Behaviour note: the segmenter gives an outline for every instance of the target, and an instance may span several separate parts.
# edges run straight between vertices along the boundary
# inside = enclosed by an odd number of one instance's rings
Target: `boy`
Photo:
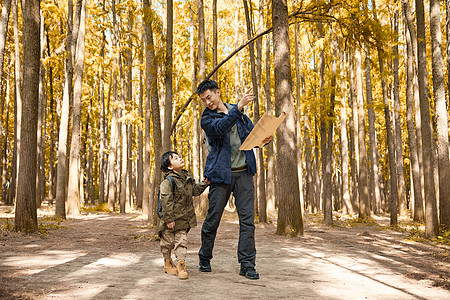
[[[162,155],[161,162],[161,170],[166,173],[165,178],[161,183],[160,188],[160,195],[162,210],[162,217],[159,222],[158,233],[161,239],[160,241],[161,251],[165,260],[164,272],[171,275],[178,275],[178,279],[187,279],[188,275],[186,268],[185,261],[187,250],[187,234],[191,227],[195,227],[197,224],[192,197],[200,195],[207,187],[209,181],[206,181],[196,184],[193,178],[189,176],[187,171],[183,169],[184,165],[184,161],[179,154],[173,151],[168,151]],[[178,261],[176,268],[171,258],[171,255],[172,249]],[[167,176],[173,177],[173,188],[171,183]]]

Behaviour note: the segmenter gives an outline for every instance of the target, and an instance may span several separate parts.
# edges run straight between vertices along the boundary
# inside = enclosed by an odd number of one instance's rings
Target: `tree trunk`
[[[351,196],[352,210],[352,214],[356,213],[356,211],[359,211],[359,198],[358,187],[359,183],[358,178],[358,165],[359,161],[358,138],[358,125],[357,104],[357,100],[355,80],[354,61],[353,54],[353,50],[349,56],[350,63],[350,99],[351,103],[352,111],[350,122],[350,154],[351,152],[350,161],[352,175]]]
[[[0,70],[2,70],[3,72],[4,54],[8,29],[8,24],[11,7],[12,0],[4,0],[3,2],[1,14],[0,25]],[[0,76],[0,80],[1,78],[3,76]]]
[[[277,167],[278,179],[286,184],[284,188],[279,190],[279,206],[277,228],[277,234],[282,235],[303,235],[303,222],[299,198],[298,179],[298,175],[296,165],[295,146],[290,142],[295,139],[295,123],[294,116],[290,113],[288,114],[284,122],[280,125],[277,137],[277,147],[279,154],[277,161]],[[272,0],[273,7],[272,18],[273,23],[274,57],[275,74],[276,112],[279,116],[282,112],[291,112],[293,111],[291,79],[290,52],[288,11],[286,3],[282,0]]]
[[[365,133],[365,115],[363,102],[363,89],[362,76],[361,57],[361,53],[359,49],[356,49],[355,56],[355,72],[357,92],[358,138],[359,166],[358,186],[359,196],[359,217],[363,219],[369,217],[370,217],[370,209],[369,194],[368,183],[367,160],[367,155]]]
[[[390,188],[389,206],[390,210],[390,225],[397,225],[397,210],[398,200],[397,177],[397,172],[395,160],[395,151],[392,131],[391,130],[392,127],[391,122],[390,112],[388,99],[386,83],[384,75],[384,66],[381,55],[380,50],[378,54],[379,60],[379,65],[381,76],[381,81],[384,104],[385,121],[386,133],[386,138],[388,147],[389,167],[390,174],[389,178]]]
[[[314,130],[314,153],[315,151],[314,158],[315,163],[314,168],[314,182],[313,184],[315,188],[315,191],[313,207],[312,212],[316,213],[320,210],[321,206],[321,197],[322,183],[320,179],[319,172],[320,168],[319,149],[319,143],[317,117],[317,112],[314,117],[314,121],[315,125]]]
[[[275,164],[275,150],[274,148],[276,143],[272,142],[265,147],[266,151],[267,159],[267,181],[266,179],[267,213],[269,218],[276,216],[275,193],[275,175],[276,171]],[[266,56],[265,63],[266,80],[264,86],[265,103],[266,109],[266,113],[271,114],[272,112],[271,94],[271,90],[270,57],[271,41],[269,35],[266,38]]]
[[[449,146],[448,113],[446,105],[445,91],[444,70],[444,66],[442,52],[441,31],[440,22],[440,2],[435,0],[430,0],[430,29],[432,49],[432,62],[433,84],[433,92],[435,101],[437,133],[437,142],[439,181],[439,210],[440,224],[445,226],[446,228],[450,228],[450,187],[449,180],[450,176],[449,153]]]
[[[418,45],[418,71],[419,93],[420,102],[421,124],[422,137],[423,157],[424,179],[425,207],[425,233],[427,237],[434,237],[438,232],[438,226],[434,180],[432,143],[434,143],[431,125],[428,91],[427,71],[426,60],[426,46],[425,23],[424,5],[423,0],[416,0],[417,35]]]
[[[413,56],[414,59],[413,64],[413,86],[414,108],[414,117],[416,128],[416,136],[418,167],[418,173],[419,179],[416,186],[420,189],[420,197],[415,199],[414,220],[424,220],[424,187],[423,160],[422,133],[420,115],[420,96],[418,80],[418,53],[417,36],[413,20],[410,9],[409,2],[406,0],[402,0],[402,6],[405,12],[406,23],[410,34],[409,36],[411,40]]]
[[[212,7],[213,5],[213,17],[212,15],[213,23],[213,68],[217,67],[218,59],[218,36],[217,17],[217,0],[213,0]],[[218,72],[215,72],[213,76],[213,80],[217,81],[218,79]]]
[[[199,162],[200,140],[200,122],[198,108],[198,101],[193,101],[192,109],[193,113],[192,115],[193,121],[192,158],[192,166],[194,179],[198,182],[200,177],[199,172]],[[190,43],[190,55],[191,77],[191,84],[192,93],[196,95],[196,81],[197,83],[196,74],[196,62],[194,42],[195,36],[195,32],[194,17],[193,10],[191,10],[191,18]]]
[[[374,214],[380,214],[380,203],[379,176],[378,163],[376,157],[376,118],[373,105],[372,85],[371,72],[371,65],[369,48],[366,45],[366,67],[365,71],[366,83],[366,89],[367,101],[368,113],[369,135],[369,161],[370,167],[369,171],[370,187],[372,203],[372,209]]]
[[[267,222],[265,182],[264,163],[263,158],[262,149],[256,149],[256,157],[259,170],[257,177],[257,189],[258,187],[257,199],[260,201],[255,201],[255,203],[259,204],[258,210],[259,214],[259,222]],[[254,114],[253,123],[256,124],[259,120],[260,116],[259,109],[259,89],[256,70],[256,66],[254,48],[254,43],[249,43],[249,51],[251,66],[252,83],[253,91],[254,96],[255,94],[255,99],[253,103],[253,108]],[[253,32],[249,9],[247,0],[244,0],[244,6],[246,19],[247,31],[247,35],[248,39],[251,39]]]
[[[144,183],[143,179],[144,169],[144,159],[143,155],[144,143],[143,129],[140,124],[138,127],[138,150],[137,173],[137,178],[136,201],[136,205],[139,209],[143,207],[143,197]],[[144,87],[143,82],[144,76],[142,68],[139,68],[139,104],[138,102],[139,117],[143,120],[145,120],[144,109]],[[143,50],[139,51],[139,64],[143,66]],[[146,49],[145,48],[144,35],[143,33],[142,38],[141,49]]]
[[[80,212],[80,168],[81,162],[80,158],[81,152],[81,111],[82,89],[82,85],[85,51],[85,14],[86,0],[78,0],[77,5],[82,5],[80,16],[80,21],[75,21],[80,24],[78,32],[76,54],[74,78],[74,93],[72,111],[72,129],[70,154],[69,173],[69,180],[66,211],[68,215],[78,215]]]
[[[409,206],[413,211],[413,218],[415,222],[423,222],[423,204],[421,190],[420,172],[417,152],[415,128],[414,127],[414,72],[414,62],[413,51],[414,51],[411,40],[411,32],[407,27],[406,32],[406,51],[407,55],[406,60],[406,113],[408,137],[408,142],[410,155],[411,183],[411,193],[413,194],[414,206]],[[406,19],[405,0],[403,2],[403,11]]]
[[[4,126],[4,133],[2,141],[3,146],[2,151],[2,156],[1,160],[2,166],[2,189],[1,198],[2,202],[8,205],[7,192],[8,194],[9,183],[7,177],[7,161],[8,163],[7,156],[8,143],[9,127],[9,121],[8,123],[9,117],[11,92],[10,83],[10,78],[8,77],[6,81],[6,96],[5,100],[4,109],[6,109],[6,115],[4,121],[5,125]],[[5,115],[4,110],[1,115]]]
[[[22,122],[21,135],[20,162],[19,166],[20,172],[18,177],[16,206],[15,217],[15,229],[18,231],[35,232],[38,230],[37,221],[36,196],[36,185],[31,183],[36,183],[37,125],[37,112],[36,108],[39,104],[39,77],[40,55],[40,5],[39,0],[23,0],[23,29],[24,79],[23,92],[24,90],[23,112],[22,116],[27,122]]]
[[[99,198],[98,203],[102,205],[105,201],[105,184],[106,164],[104,155],[106,143],[105,132],[105,106],[104,87],[103,80],[99,80],[100,84],[99,95],[100,108],[99,109],[99,144],[98,161],[99,183],[98,190],[99,188]],[[101,75],[103,77],[104,72],[102,68]]]
[[[37,207],[40,207],[43,200],[44,193],[45,187],[45,130],[43,130],[43,127],[45,120],[46,95],[45,90],[45,71],[43,66],[42,61],[40,61],[39,72],[39,100],[37,124],[37,157],[36,159],[37,163],[36,168],[37,172],[36,183],[36,203]],[[40,59],[43,59],[45,51],[44,18],[42,14],[40,14]]]
[[[18,172],[20,160],[21,131],[22,111],[22,82],[20,72],[21,74],[20,47],[18,21],[18,11],[17,0],[13,0],[12,6],[13,14],[14,40],[15,49],[14,54],[15,59],[14,66],[15,90],[15,101],[14,106],[15,110],[14,135],[14,151],[10,177],[11,177],[7,198],[7,203],[13,204],[16,198],[16,189],[18,177]]]
[[[342,50],[340,55],[341,73],[341,88],[343,97],[341,101],[340,120],[341,148],[340,152],[341,156],[341,165],[342,187],[342,207],[344,212],[347,213],[352,210],[351,206],[349,188],[349,161],[347,127],[347,100],[345,95],[348,95],[348,90],[346,82],[348,79],[345,77],[344,70],[348,69],[348,65],[344,61],[344,54]]]
[[[400,118],[400,106],[399,83],[399,77],[398,70],[399,66],[398,55],[398,46],[395,42],[393,49],[394,56],[393,61],[393,76],[394,74],[393,83],[394,91],[393,95],[394,101],[394,140],[396,160],[396,164],[398,180],[398,190],[399,194],[398,205],[398,210],[399,214],[403,216],[406,215],[406,193],[404,171],[403,159],[402,146],[402,132]],[[398,9],[394,13],[394,35],[398,37]]]
[[[163,145],[163,153],[167,151],[171,150],[171,141],[170,139],[171,135],[172,113],[173,89],[173,25],[173,0],[167,0],[167,11],[166,15],[167,19],[166,47],[166,51],[165,64],[166,68],[165,81],[165,94],[164,117]]]
[[[65,218],[66,216],[66,207],[65,203],[66,199],[66,189],[67,167],[67,143],[69,126],[70,104],[70,98],[73,73],[73,56],[71,52],[72,50],[73,34],[72,30],[73,26],[73,2],[70,0],[68,3],[68,16],[66,45],[66,49],[69,53],[65,66],[65,74],[62,103],[58,144],[58,158],[57,171],[56,194],[56,202],[55,215]]]
[[[301,45],[298,40],[298,28],[299,24],[295,24],[294,30],[294,34],[295,42],[294,41],[295,49],[295,61],[296,83],[296,101],[297,106],[296,113],[297,111],[296,122],[296,141],[298,150],[296,151],[297,159],[297,166],[299,181],[299,188],[300,202],[303,214],[305,207],[303,193],[303,178],[302,157],[302,153],[301,128],[301,117],[302,117],[300,101],[301,99],[301,94],[305,93],[301,88],[300,62],[301,49]]]
[[[146,85],[146,123],[144,165],[144,206],[146,201],[148,204],[147,212],[148,216],[149,224],[153,224],[156,222],[154,206],[154,193],[149,193],[150,183],[150,151],[151,147],[150,142],[150,106],[151,106],[153,126],[153,143],[155,158],[154,173],[153,180],[151,184],[152,191],[159,186],[161,178],[160,162],[162,143],[160,112],[158,97],[157,80],[157,61],[153,39],[152,22],[145,22],[144,29],[145,29],[146,51],[146,76],[147,80]],[[144,6],[144,12],[145,20],[151,21],[150,15],[154,13],[151,9],[151,3],[147,0],[143,0]]]
[[[205,79],[206,63],[206,41],[205,32],[204,9],[204,4],[203,0],[197,0],[198,10],[198,24],[199,28],[198,31],[198,53],[199,75],[199,80],[201,81]],[[209,203],[206,193],[203,193],[199,198],[199,210],[201,215],[206,215],[208,209]],[[199,156],[200,158],[200,169],[202,170],[206,162],[206,153],[204,147],[200,146]],[[199,132],[201,131],[200,118],[198,120],[198,127]]]
[[[50,141],[49,157],[48,184],[48,204],[53,207],[54,195],[54,181],[55,177],[54,166],[54,152],[55,154],[54,148],[55,140],[54,142],[55,120],[54,102],[53,87],[53,71],[52,67],[48,68],[49,89],[49,93],[50,103],[49,112],[51,116],[50,129],[50,137],[49,135]],[[50,56],[50,48],[49,37],[47,33],[47,55]]]

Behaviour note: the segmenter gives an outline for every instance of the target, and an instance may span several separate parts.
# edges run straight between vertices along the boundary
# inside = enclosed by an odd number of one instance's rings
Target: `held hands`
[[[173,221],[169,223],[166,223],[167,228],[172,229],[174,229],[175,225],[175,221]]]
[[[238,109],[240,110],[245,106],[247,105],[254,100],[254,96],[253,91],[252,93],[253,88],[249,88],[244,94],[242,98],[238,103]]]

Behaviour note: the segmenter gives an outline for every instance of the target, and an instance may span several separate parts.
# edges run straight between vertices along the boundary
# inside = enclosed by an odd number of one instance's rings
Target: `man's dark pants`
[[[208,197],[209,199],[209,209],[202,227],[201,236],[202,245],[199,251],[199,259],[211,261],[214,242],[223,212],[231,193],[233,193],[238,214],[240,227],[238,250],[238,260],[244,267],[254,267],[256,254],[255,243],[254,208],[254,193],[253,178],[245,172],[240,172],[232,173],[232,177],[231,184],[211,184]]]

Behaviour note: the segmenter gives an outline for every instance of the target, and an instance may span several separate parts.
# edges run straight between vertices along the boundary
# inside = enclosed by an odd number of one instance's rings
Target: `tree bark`
[[[4,56],[6,41],[8,30],[8,25],[11,8],[11,6],[12,0],[4,0],[3,2],[0,21],[0,70],[3,70]],[[1,82],[1,77],[3,76],[0,76],[0,84]]]
[[[438,225],[436,203],[436,197],[434,180],[432,143],[434,143],[431,125],[428,91],[428,85],[426,59],[426,46],[425,23],[424,5],[423,0],[416,0],[417,35],[418,45],[418,71],[419,93],[420,102],[421,124],[422,137],[423,157],[424,179],[425,209],[425,233],[427,237],[434,237],[438,232]]]
[[[419,222],[423,221],[423,204],[421,190],[422,186],[421,185],[419,165],[416,142],[416,137],[414,125],[414,58],[413,51],[414,51],[411,40],[411,31],[406,27],[406,55],[407,53],[405,68],[406,66],[406,114],[408,137],[408,143],[410,155],[411,183],[411,191],[414,200],[414,204],[411,208],[413,211],[413,217],[414,221]],[[403,10],[406,20],[406,12],[405,5],[410,5],[403,2]]]
[[[444,66],[442,52],[440,17],[440,2],[435,0],[430,0],[430,30],[432,49],[432,63],[433,85],[433,91],[435,102],[436,116],[438,161],[439,181],[439,214],[440,224],[445,226],[446,228],[450,228],[450,187],[449,180],[450,176],[449,149],[448,110],[446,106],[444,72]]]
[[[405,17],[410,36],[412,47],[411,51],[413,52],[413,81],[414,113],[414,117],[416,128],[416,137],[418,165],[418,172],[419,180],[417,185],[420,190],[420,198],[415,198],[414,220],[424,220],[424,187],[423,160],[422,136],[420,110],[420,96],[418,78],[418,53],[417,36],[416,31],[410,9],[409,2],[406,0],[402,0],[402,6],[405,12]]]
[[[136,200],[136,204],[138,208],[143,208],[143,197],[144,183],[143,179],[144,175],[144,158],[143,154],[144,144],[144,131],[141,125],[138,125],[138,151],[137,174],[137,179]],[[143,68],[139,68],[139,104],[138,102],[139,117],[143,120],[145,120],[144,109],[144,88],[143,81],[144,79]],[[139,53],[139,64],[143,66],[143,55],[145,50],[141,50]],[[141,49],[145,49],[144,35],[143,33],[141,41]]]
[[[359,186],[358,174],[359,166],[358,168],[359,161],[358,134],[357,95],[356,90],[354,64],[353,52],[352,50],[349,58],[350,62],[350,100],[352,111],[350,122],[350,154],[351,152],[350,160],[352,176],[351,195],[352,210],[352,214],[359,210],[359,201],[358,184]]]
[[[342,206],[343,210],[347,213],[351,210],[351,206],[349,188],[349,159],[347,127],[347,102],[346,95],[348,95],[348,90],[346,82],[348,79],[345,77],[344,70],[348,69],[348,65],[344,61],[344,54],[342,50],[340,55],[341,73],[341,88],[343,97],[341,101],[340,118],[341,150],[340,149],[341,159],[341,166],[342,188]]]
[[[398,213],[402,216],[406,215],[406,193],[403,158],[402,147],[402,131],[400,119],[400,111],[399,78],[398,68],[399,68],[398,54],[399,54],[398,48],[398,44],[394,40],[393,54],[394,52],[393,65],[393,80],[394,124],[394,143],[395,147],[396,163],[398,182],[398,190],[399,194],[398,205]],[[398,10],[396,9],[394,13],[394,23],[393,27],[395,36],[398,36]]]
[[[15,101],[14,106],[15,110],[14,135],[14,155],[12,163],[9,188],[7,198],[7,203],[13,204],[16,198],[16,189],[18,177],[18,172],[20,160],[21,131],[22,115],[22,103],[23,99],[22,94],[22,82],[20,73],[21,65],[19,38],[18,11],[17,0],[13,0],[12,7],[13,12],[14,48],[14,67],[15,89]]]
[[[77,5],[82,5],[80,16],[80,21],[74,21],[80,24],[78,31],[78,36],[76,37],[77,43],[74,78],[74,93],[72,111],[72,129],[70,155],[69,170],[69,180],[66,211],[68,215],[78,215],[80,212],[80,168],[81,162],[80,158],[81,152],[81,111],[82,89],[82,85],[85,51],[85,14],[86,0],[78,0]]]
[[[165,152],[171,150],[171,138],[172,112],[173,90],[173,26],[173,0],[167,0],[167,10],[166,14],[167,20],[166,47],[165,67],[166,71],[165,78],[165,94],[164,117],[163,145],[162,151]]]
[[[295,57],[295,61],[296,83],[296,102],[297,106],[296,113],[297,111],[296,120],[296,141],[298,149],[296,153],[297,157],[297,166],[299,182],[299,188],[300,202],[302,210],[302,213],[304,213],[305,206],[303,194],[303,178],[302,155],[303,151],[302,151],[301,128],[301,119],[302,115],[300,102],[301,100],[301,94],[305,93],[301,88],[301,77],[304,75],[300,75],[300,63],[301,45],[298,40],[298,24],[296,24],[294,29],[294,33]]]
[[[151,184],[152,191],[159,186],[161,179],[160,161],[162,144],[162,139],[160,113],[157,84],[157,61],[153,39],[152,20],[154,12],[151,9],[151,3],[147,0],[143,0],[144,8],[145,23],[144,27],[145,31],[146,47],[146,76],[147,80],[146,85],[146,131],[145,135],[144,186],[144,204],[148,201],[148,207],[147,211],[149,224],[153,224],[156,222],[154,204],[154,193],[149,193],[150,183],[150,151],[151,147],[150,142],[150,115],[152,116],[153,126],[153,144],[155,157],[154,172],[153,180]],[[150,112],[150,106],[151,108],[151,115]]]
[[[73,66],[72,44],[73,36],[73,4],[72,0],[68,0],[68,17],[67,28],[66,49],[69,53],[65,66],[65,73],[62,104],[59,133],[58,146],[57,182],[56,183],[56,203],[55,214],[63,218],[66,218],[66,189],[67,167],[67,143],[69,126],[70,108],[70,95],[72,90]]]
[[[255,204],[258,204],[259,220],[261,222],[267,222],[266,204],[265,185],[265,180],[264,165],[262,153],[261,149],[256,149],[256,157],[259,170],[257,177],[257,190],[258,188],[257,199],[260,201],[255,201]],[[255,95],[255,99],[253,103],[253,110],[254,114],[253,123],[256,124],[259,120],[260,116],[259,109],[259,89],[256,70],[256,66],[254,48],[254,43],[249,43],[249,52],[251,65],[251,69],[253,93]],[[243,0],[246,19],[247,35],[250,40],[253,33],[252,25],[250,17],[250,13],[247,0]]]
[[[379,176],[378,163],[376,157],[376,127],[375,129],[376,122],[376,118],[373,105],[372,83],[371,74],[371,69],[370,50],[366,45],[366,70],[365,68],[366,86],[367,103],[368,113],[369,137],[369,165],[370,163],[369,175],[370,193],[372,201],[372,209],[374,214],[380,214],[380,205],[381,201],[380,197],[379,180]]]
[[[296,164],[295,148],[290,141],[295,140],[295,123],[294,116],[288,112],[293,112],[291,78],[289,30],[288,11],[286,3],[282,0],[272,0],[273,9],[272,14],[273,27],[275,79],[276,107],[277,116],[286,111],[288,114],[284,122],[279,127],[277,138],[277,147],[279,154],[277,161],[277,171],[279,180],[286,183],[285,187],[279,190],[279,206],[277,228],[277,234],[282,235],[303,235],[303,222],[299,198],[298,179]]]
[[[275,217],[276,213],[275,196],[275,175],[276,171],[275,164],[275,143],[273,142],[266,146],[267,164],[267,181],[266,179],[267,211],[268,217]],[[266,38],[266,56],[265,63],[266,80],[264,86],[265,103],[266,109],[266,113],[271,114],[272,112],[271,89],[270,58],[271,41],[269,35]]]
[[[355,72],[357,92],[357,104],[358,126],[358,141],[359,163],[358,189],[359,193],[359,217],[363,219],[369,217],[370,217],[370,211],[369,194],[368,183],[367,160],[367,155],[365,133],[365,115],[363,102],[363,89],[362,76],[361,57],[361,53],[359,49],[356,49],[355,56]]]
[[[384,104],[385,121],[386,133],[386,138],[388,147],[389,167],[390,174],[389,178],[390,188],[389,204],[390,212],[390,225],[397,225],[398,190],[397,185],[397,171],[395,161],[395,151],[393,138],[391,121],[389,105],[387,91],[386,82],[384,74],[384,65],[380,49],[378,49],[379,65],[381,77],[381,81]]]
[[[217,67],[218,57],[218,36],[217,17],[217,0],[213,0],[212,7],[213,5],[213,17],[212,15],[213,21],[213,68]],[[218,72],[215,72],[213,76],[213,80],[217,81],[218,79]]]
[[[40,55],[40,0],[23,0],[23,37],[24,45],[23,49],[24,59],[24,81],[23,92],[24,90],[23,112],[22,117],[28,122],[22,122],[21,135],[20,162],[19,166],[20,172],[18,177],[15,219],[15,228],[17,231],[36,232],[38,229],[37,223],[36,194],[36,185],[31,183],[36,183],[37,121],[37,112],[36,108],[39,104],[39,77]]]
[[[37,156],[36,161],[37,163],[36,168],[37,172],[36,181],[36,203],[37,207],[40,207],[43,200],[44,200],[45,180],[45,131],[43,127],[46,117],[45,110],[46,104],[45,81],[45,71],[43,66],[42,61],[40,61],[39,68],[39,99],[37,125]],[[40,59],[44,59],[45,47],[44,22],[44,18],[41,12],[40,17]]]

